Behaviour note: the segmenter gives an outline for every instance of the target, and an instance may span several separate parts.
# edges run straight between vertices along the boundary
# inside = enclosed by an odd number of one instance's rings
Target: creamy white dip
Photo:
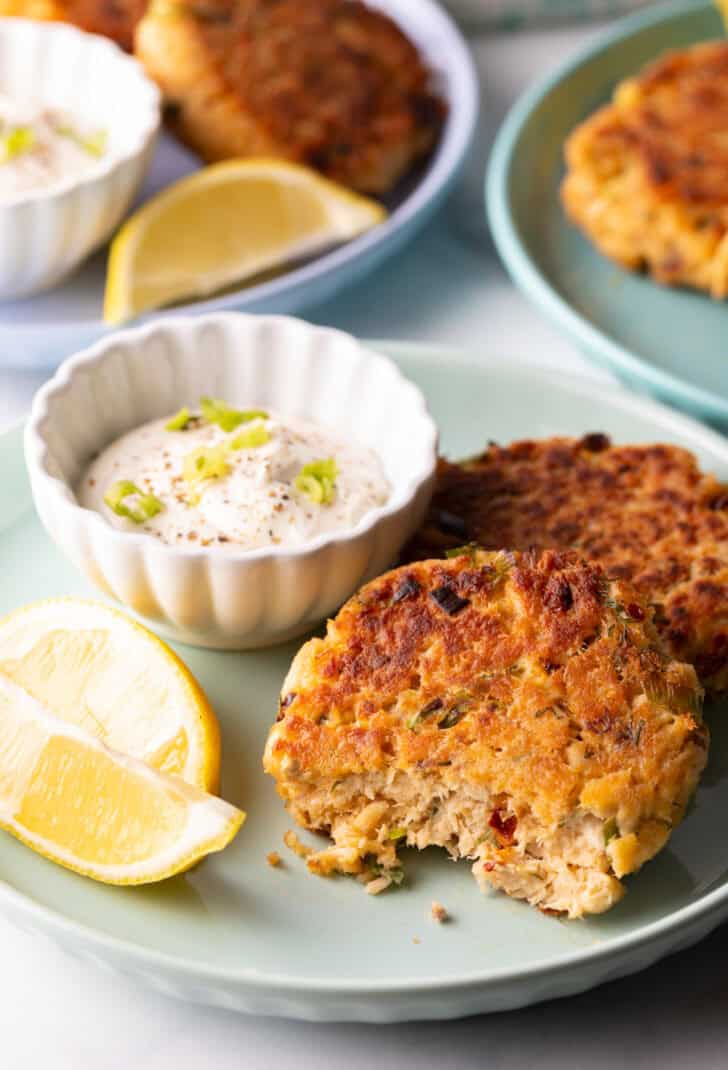
[[[391,491],[377,453],[323,427],[299,419],[281,418],[270,412],[266,418],[256,418],[228,432],[195,416],[185,430],[167,430],[167,420],[156,420],[131,431],[110,445],[91,464],[76,489],[80,505],[100,512],[112,526],[128,531],[145,532],[168,544],[191,547],[200,546],[227,552],[276,545],[299,546],[324,533],[352,529],[367,512],[385,503]],[[157,513],[135,522],[111,510],[103,498],[122,481],[133,483],[140,493],[127,496],[123,502],[139,515],[140,496],[152,495]],[[335,479],[326,488],[325,501],[315,501],[316,485],[305,493],[300,477],[304,466],[321,462],[336,469]],[[190,482],[189,474],[199,449],[214,450],[223,461],[223,474]],[[234,448],[235,440],[250,433],[269,440],[250,448]]]
[[[0,94],[0,202],[13,199],[23,194],[55,186],[69,178],[80,179],[97,168],[106,151],[104,131],[86,129],[72,117],[57,111],[46,109],[42,110],[23,105]]]

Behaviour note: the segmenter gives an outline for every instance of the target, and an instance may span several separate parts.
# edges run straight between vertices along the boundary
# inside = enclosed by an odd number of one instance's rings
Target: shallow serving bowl
[[[108,149],[98,165],[80,178],[71,177],[0,203],[0,301],[29,296],[53,286],[109,238],[131,204],[151,161],[160,121],[160,95],[138,63],[106,39],[83,32],[71,26],[9,18],[0,20],[0,93],[16,100],[65,112],[90,129],[102,129],[108,132]]]
[[[67,360],[35,398],[25,437],[26,456],[36,508],[51,537],[93,584],[131,608],[166,635],[191,644],[224,648],[246,648],[268,645],[302,633],[335,610],[362,583],[384,571],[421,521],[432,491],[438,436],[420,391],[403,377],[392,360],[369,351],[349,335],[286,317],[258,317],[224,313],[206,317],[170,319],[156,325],[120,333]],[[322,535],[300,548],[280,546],[234,552],[166,545],[149,535],[115,529],[98,513],[79,506],[73,490],[91,458],[112,441],[141,423],[173,413],[185,404],[195,408],[201,395],[219,396],[232,404],[270,408],[285,416],[302,416],[353,438],[379,453],[392,489],[389,500],[349,530]]]

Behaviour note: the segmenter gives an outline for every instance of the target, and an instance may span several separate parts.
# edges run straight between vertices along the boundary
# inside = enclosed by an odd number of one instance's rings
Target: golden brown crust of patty
[[[147,0],[0,0],[0,16],[17,16],[46,21],[68,22],[87,32],[109,37],[127,51],[132,51],[135,28],[147,7]]]
[[[423,528],[404,552],[404,560],[440,556],[449,548],[472,540],[486,548],[506,546],[521,550],[537,546],[577,551],[583,558],[601,564],[609,575],[630,581],[646,600],[659,604],[654,619],[662,641],[673,657],[693,663],[704,686],[712,691],[728,688],[728,487],[702,472],[690,452],[670,445],[612,446],[606,435],[592,434],[580,439],[558,438],[517,442],[504,448],[493,443],[481,456],[459,464],[441,461],[435,495]]]
[[[707,737],[699,715],[700,690],[692,667],[670,660],[658,650],[646,606],[628,585],[608,582],[600,569],[583,563],[574,555],[548,552],[517,554],[472,552],[450,560],[417,562],[388,573],[364,587],[329,624],[326,637],[309,641],[296,657],[283,689],[278,721],[271,732],[264,762],[284,799],[295,799],[299,784],[329,783],[383,770],[436,774],[443,786],[483,785],[518,822],[528,815],[546,829],[553,829],[580,809],[605,820],[617,817],[621,834],[634,833],[645,820],[672,824],[679,819],[705,760]],[[294,817],[306,824],[306,814],[294,808]]]
[[[567,174],[562,186],[562,200],[570,218],[584,230],[602,252],[630,269],[646,268],[660,283],[686,285],[708,290],[716,299],[726,296],[728,287],[728,42],[711,42],[664,55],[635,77],[618,85],[612,101],[577,127],[566,143]]]
[[[173,105],[174,126],[189,145],[207,161],[257,154],[272,154],[313,166],[334,180],[366,192],[385,193],[436,142],[446,108],[430,87],[431,77],[417,51],[391,19],[355,0],[202,0],[198,3],[169,3],[165,0],[152,6],[137,31],[137,53]]]

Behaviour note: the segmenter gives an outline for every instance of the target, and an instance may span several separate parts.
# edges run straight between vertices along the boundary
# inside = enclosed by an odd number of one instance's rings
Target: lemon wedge
[[[111,884],[138,884],[161,880],[190,867],[208,853],[223,849],[239,830],[245,815],[229,804],[176,777],[161,773],[138,759],[115,752],[84,729],[60,719],[11,680],[0,674],[0,826],[52,861],[85,875]]]
[[[85,731],[115,751],[126,754],[164,773],[173,774],[206,791],[214,792],[219,784],[220,742],[217,720],[204,694],[190,672],[163,641],[119,611],[99,603],[63,597],[30,604],[0,620],[0,676],[15,684],[58,719]]]
[[[179,181],[150,200],[122,226],[112,244],[109,259],[103,317],[108,324],[118,324],[145,311],[183,299],[198,298],[319,251],[332,244],[348,240],[381,222],[387,215],[381,205],[329,181],[311,169],[279,159],[259,158],[227,161],[206,167]]]

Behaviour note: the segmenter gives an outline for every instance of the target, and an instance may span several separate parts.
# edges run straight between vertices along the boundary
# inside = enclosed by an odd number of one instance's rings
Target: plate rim
[[[723,398],[681,376],[659,368],[594,325],[565,299],[535,263],[519,233],[510,206],[510,176],[517,163],[520,139],[533,111],[544,103],[555,89],[578,70],[634,34],[685,15],[713,9],[712,0],[670,0],[650,8],[621,18],[594,42],[577,50],[570,58],[526,90],[510,109],[495,138],[485,176],[485,203],[490,229],[498,252],[513,282],[559,327],[574,339],[581,349],[597,361],[597,353],[607,366],[653,388],[662,396],[682,406],[688,405],[705,418],[721,422],[728,420],[728,397]]]
[[[672,936],[676,944],[681,936],[708,921],[717,925],[728,911],[728,875],[721,884],[685,906],[621,936],[523,966],[510,966],[488,971],[484,968],[444,979],[431,975],[363,982],[355,978],[326,979],[261,971],[253,967],[216,966],[155,949],[72,919],[53,908],[39,903],[0,878],[0,906],[5,906],[11,920],[21,919],[28,927],[38,929],[67,946],[71,943],[91,953],[97,952],[147,971],[157,971],[191,980],[235,986],[238,990],[274,992],[282,996],[305,992],[314,997],[330,996],[348,1000],[355,997],[461,992],[498,985],[518,984],[626,956]],[[655,400],[632,393],[619,385],[605,384],[581,375],[559,372],[558,387],[611,404],[619,410],[648,417],[685,438],[691,445],[702,447],[728,461],[728,439],[698,421]],[[504,361],[496,350],[484,356],[475,350],[428,343],[363,339],[364,344],[393,357],[431,365],[446,362],[487,375],[490,369],[514,378],[523,373],[554,387],[554,370],[517,357]],[[15,437],[17,443],[11,445],[22,456],[23,420],[0,432],[0,448]]]
[[[417,20],[432,26],[439,45],[438,61],[429,60],[436,74],[445,72],[456,89],[448,99],[449,110],[444,129],[426,170],[403,201],[397,205],[384,222],[365,233],[274,278],[251,286],[243,286],[222,295],[204,298],[147,313],[127,325],[134,328],[174,315],[202,315],[223,310],[287,312],[329,299],[341,287],[356,282],[362,273],[390,255],[436,210],[458,176],[473,142],[480,109],[480,88],[474,57],[461,29],[439,0],[420,0]],[[56,367],[70,346],[84,349],[112,331],[100,318],[80,317],[69,322],[53,318],[39,328],[32,323],[32,298],[28,299],[28,316],[25,320],[4,319],[4,303],[0,302],[0,340],[7,338],[9,346],[17,347],[56,332],[61,342],[58,356],[27,359],[28,354],[0,361],[0,367]],[[399,12],[407,5],[401,0],[372,0],[400,26]],[[335,280],[334,289],[305,296],[325,279]],[[78,344],[68,341],[73,338],[82,339]]]

